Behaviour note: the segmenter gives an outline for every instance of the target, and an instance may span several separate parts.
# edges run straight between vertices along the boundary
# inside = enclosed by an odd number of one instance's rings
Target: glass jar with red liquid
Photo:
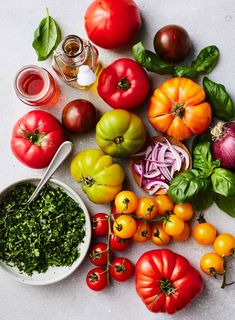
[[[46,69],[33,65],[29,65],[24,67],[19,70],[16,76],[14,85],[16,93],[19,99],[25,103],[32,106],[41,107],[48,107],[55,102],[58,90],[56,86],[55,82],[52,76]]]

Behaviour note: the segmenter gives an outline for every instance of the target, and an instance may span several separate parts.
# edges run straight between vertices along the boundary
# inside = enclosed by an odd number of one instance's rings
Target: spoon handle
[[[67,157],[70,153],[72,149],[73,144],[69,141],[65,141],[65,142],[61,144],[53,158],[50,163],[47,169],[42,178],[37,186],[35,190],[29,199],[28,198],[27,204],[31,203],[35,198],[39,192],[47,182],[50,178],[63,162]]]

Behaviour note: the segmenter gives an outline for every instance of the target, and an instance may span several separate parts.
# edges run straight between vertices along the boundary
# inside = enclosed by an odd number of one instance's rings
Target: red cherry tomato
[[[108,216],[104,213],[96,213],[92,218],[92,232],[94,236],[98,236],[98,237],[102,236],[106,236],[108,233],[109,227],[108,220]]]
[[[112,233],[110,237],[110,246],[113,250],[118,251],[122,251],[129,247],[131,240],[129,239],[123,239],[119,237],[113,233]]]
[[[104,289],[107,286],[108,282],[108,275],[106,271],[104,269],[100,268],[94,268],[88,272],[86,279],[87,286],[91,289],[95,291],[100,291]]]
[[[107,244],[101,243],[96,243],[92,248],[89,254],[89,258],[92,263],[97,266],[101,266],[106,265],[108,261]],[[110,250],[110,259],[112,255],[111,251]]]
[[[137,6],[134,1],[130,0],[94,0],[91,4],[87,9],[85,15],[85,28],[89,38],[92,42],[103,48],[109,49],[120,48],[118,47],[129,45],[133,40],[136,33],[141,26],[141,19],[139,10]]]
[[[129,259],[122,257],[120,257],[113,260],[110,267],[110,275],[116,280],[121,282],[124,281],[128,280],[133,274],[134,272],[134,267],[132,263]]]

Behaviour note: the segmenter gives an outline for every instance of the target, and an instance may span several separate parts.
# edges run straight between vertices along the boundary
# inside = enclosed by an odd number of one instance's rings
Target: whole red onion
[[[214,158],[220,160],[221,164],[221,166],[225,168],[230,170],[235,171],[235,122],[229,122],[225,123],[221,122],[218,122],[218,123],[211,131],[213,143],[212,144],[212,153]]]

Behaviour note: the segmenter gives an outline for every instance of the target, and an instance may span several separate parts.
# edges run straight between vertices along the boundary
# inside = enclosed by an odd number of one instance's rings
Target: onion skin
[[[222,124],[221,122],[217,124],[217,127],[220,126],[220,134],[215,135],[214,132],[216,132],[215,128],[211,130],[213,140],[214,140],[212,144],[212,154],[214,158],[220,160],[221,164],[222,167],[228,169],[232,171],[235,171],[235,122],[230,122]]]

